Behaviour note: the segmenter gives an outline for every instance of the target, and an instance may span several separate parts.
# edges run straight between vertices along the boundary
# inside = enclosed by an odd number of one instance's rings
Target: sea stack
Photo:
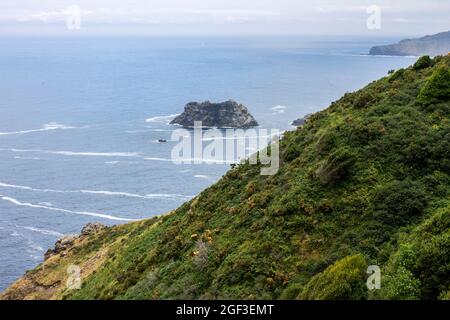
[[[188,128],[193,127],[195,121],[201,121],[203,126],[207,127],[230,128],[248,128],[258,126],[258,123],[245,106],[232,100],[219,103],[213,103],[209,101],[201,102],[191,102],[187,104],[184,109],[184,112],[175,118],[169,123],[174,124],[178,124]]]

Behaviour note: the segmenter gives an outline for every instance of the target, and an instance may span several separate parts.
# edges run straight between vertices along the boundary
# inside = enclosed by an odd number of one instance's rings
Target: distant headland
[[[430,56],[445,55],[450,52],[450,31],[443,32],[433,35],[429,35],[416,39],[406,39],[394,44],[372,47],[370,51],[370,55],[381,55],[404,56],[417,56],[428,55]]]

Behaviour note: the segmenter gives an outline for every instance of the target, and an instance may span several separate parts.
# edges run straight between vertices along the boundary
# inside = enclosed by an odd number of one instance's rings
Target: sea
[[[290,122],[300,117],[323,109],[346,92],[353,91],[387,74],[389,70],[404,67],[414,63],[415,57],[370,56],[366,54],[372,45],[394,42],[400,39],[325,38],[305,37],[192,38],[48,37],[6,37],[0,39],[0,256],[0,291],[43,260],[44,253],[62,236],[79,232],[84,225],[91,222],[113,225],[160,215],[176,208],[218,180],[230,167],[230,163],[175,164],[170,154],[177,142],[171,140],[172,131],[180,128],[168,123],[191,101],[206,101],[218,102],[232,99],[245,105],[263,128],[285,131],[294,129]]]

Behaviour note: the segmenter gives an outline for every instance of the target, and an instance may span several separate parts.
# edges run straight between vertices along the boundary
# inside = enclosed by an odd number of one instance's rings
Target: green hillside
[[[450,298],[450,56],[431,58],[422,57],[413,67],[398,70],[354,93],[348,93],[325,110],[314,114],[303,127],[285,134],[280,143],[280,170],[275,176],[262,176],[258,165],[242,164],[234,167],[218,182],[173,212],[153,219],[106,229],[92,236],[82,237],[63,255],[56,255],[22,277],[4,293],[3,298],[126,299],[427,299]],[[83,282],[80,290],[65,290],[66,268],[70,263],[81,266]],[[380,290],[367,291],[367,265],[379,265],[382,273]]]

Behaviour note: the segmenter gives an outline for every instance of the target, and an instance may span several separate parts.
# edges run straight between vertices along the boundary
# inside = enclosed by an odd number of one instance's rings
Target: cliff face
[[[183,113],[172,120],[170,124],[179,124],[185,127],[193,127],[195,121],[202,121],[202,125],[207,127],[232,128],[246,128],[258,126],[258,123],[248,111],[246,107],[234,101],[230,100],[222,103],[213,103],[206,101],[201,103],[195,102],[188,103],[185,108]]]
[[[100,229],[93,234],[81,235],[61,252],[54,252],[45,262],[26,274],[2,294],[2,299],[169,299],[227,298],[292,299],[445,299],[450,297],[450,105],[450,55],[421,62],[407,69],[401,69],[359,91],[347,94],[328,108],[311,116],[305,124],[294,131],[286,133],[280,143],[280,169],[275,176],[260,176],[260,166],[245,163],[233,168],[218,182],[176,210],[164,216],[120,226]],[[369,292],[366,287],[367,265],[378,265],[381,269],[381,289]],[[81,289],[70,289],[65,285],[69,277],[67,270],[72,265],[80,267]]]
[[[444,55],[450,52],[450,31],[427,36],[417,39],[409,39],[403,40],[396,44],[372,47],[369,54],[373,55],[383,55],[406,56],[416,56],[427,55],[431,56]]]

